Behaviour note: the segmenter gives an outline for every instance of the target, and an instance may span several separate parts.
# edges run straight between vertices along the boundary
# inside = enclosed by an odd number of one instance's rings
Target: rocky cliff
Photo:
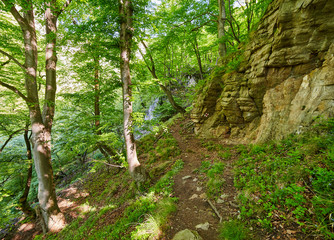
[[[243,48],[242,61],[238,70],[231,73],[218,72],[211,76],[195,102],[191,117],[195,124],[195,130],[201,137],[224,137],[235,138],[249,142],[262,142],[272,139],[279,139],[302,128],[311,124],[317,116],[334,117],[334,0],[274,0],[268,9],[257,30],[252,36],[248,44]]]

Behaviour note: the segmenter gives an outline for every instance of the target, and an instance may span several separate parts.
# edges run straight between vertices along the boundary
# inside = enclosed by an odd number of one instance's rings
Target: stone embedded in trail
[[[176,234],[173,238],[172,240],[203,240],[203,239],[199,234],[197,231],[189,230],[190,229],[187,229],[183,230],[177,233]]]
[[[229,196],[227,194],[223,194],[219,197],[222,199],[227,198]]]
[[[202,187],[197,187],[196,191],[197,190],[198,191],[202,191]]]
[[[199,196],[199,197],[203,199],[206,199],[207,197],[205,193],[204,193]]]
[[[182,177],[182,180],[185,180],[191,178],[191,176],[190,175]]]
[[[207,231],[209,229],[210,225],[208,222],[203,223],[205,224],[200,224],[196,225],[196,229],[201,229]]]
[[[194,194],[188,199],[190,200],[200,197],[196,194]]]

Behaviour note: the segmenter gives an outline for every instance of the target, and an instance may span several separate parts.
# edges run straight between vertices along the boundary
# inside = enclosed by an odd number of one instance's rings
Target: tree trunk
[[[100,85],[99,72],[100,64],[99,57],[94,57],[94,93],[95,97],[94,102],[94,109],[95,125],[96,133],[99,137],[102,133],[100,129],[100,120],[101,116],[100,111]],[[107,145],[102,143],[103,142],[98,142],[97,145],[100,151],[105,157],[108,161],[111,158],[115,157],[117,154],[112,148]]]
[[[46,3],[45,17],[46,37],[46,80],[45,101],[42,115],[40,114],[40,110],[38,108],[31,116],[33,139],[32,137],[35,166],[39,183],[38,191],[38,195],[40,207],[40,215],[44,232],[53,231],[57,231],[63,228],[65,224],[65,216],[61,213],[57,203],[51,159],[51,132],[55,108],[56,78],[56,66],[57,62],[56,49],[56,45],[57,17],[54,13],[56,4],[55,0]]]
[[[27,201],[31,183],[32,175],[32,169],[33,165],[31,161],[32,161],[32,156],[31,147],[28,135],[28,127],[29,125],[27,124],[24,134],[24,138],[26,146],[27,151],[26,156],[27,154],[27,160],[30,162],[29,165],[25,187],[24,193],[22,195],[19,200],[19,206],[22,212],[28,216],[35,216],[35,213],[33,209],[29,206],[28,201]]]
[[[133,8],[132,4],[130,0],[119,0],[119,12],[121,21],[120,32],[120,65],[121,77],[123,85],[123,109],[124,119],[123,124],[127,158],[129,169],[130,174],[136,183],[139,184],[145,182],[147,178],[146,172],[139,162],[137,156],[136,145],[133,132],[132,111],[132,95],[131,84],[130,65],[131,43],[134,29],[133,28],[132,15],[133,17]]]
[[[225,55],[226,57],[226,44],[223,40],[223,38],[225,35],[225,23],[226,15],[225,4],[224,0],[218,0],[219,13],[218,20],[218,31],[219,49],[219,54],[220,62]]]
[[[23,34],[25,54],[25,64],[19,66],[25,69],[25,80],[26,96],[19,91],[15,87],[9,86],[8,88],[12,90],[25,100],[28,105],[32,130],[32,151],[37,175],[39,183],[38,192],[39,205],[36,210],[36,213],[40,218],[44,232],[51,231],[57,231],[63,227],[65,223],[65,219],[57,204],[51,161],[51,130],[53,121],[55,106],[56,80],[56,66],[57,62],[56,51],[56,25],[59,14],[70,4],[71,0],[67,0],[63,8],[59,12],[57,9],[57,4],[56,0],[47,1],[45,4],[45,22],[47,35],[46,40],[47,44],[46,49],[46,86],[43,113],[41,111],[36,78],[37,76],[37,41],[32,0],[26,0],[23,13],[23,17],[17,9],[6,0],[1,0],[10,10],[11,13],[19,24]]]
[[[162,84],[159,84],[159,85],[161,88],[166,94],[169,101],[173,107],[178,112],[182,114],[186,113],[185,109],[180,106],[176,103],[170,90]]]
[[[99,72],[99,57],[94,57],[94,97],[95,95],[94,103],[94,107],[95,127],[97,135],[101,135],[101,130],[99,129],[100,125],[100,91]]]
[[[203,71],[201,58],[198,46],[198,43],[196,37],[195,37],[193,45],[197,60],[199,68],[200,74],[200,78],[203,79]]]
[[[40,108],[38,94],[36,77],[37,75],[37,43],[33,10],[32,4],[29,9],[25,13],[25,20],[27,23],[23,28],[25,51],[25,66],[27,67],[27,71],[25,79],[27,96],[30,102],[28,104],[32,129],[32,143],[35,166],[39,182],[38,193],[38,197],[41,210],[41,214],[44,228],[44,232],[55,228],[58,224],[58,216],[60,212],[56,199],[55,188],[53,182],[53,175],[51,163],[51,134],[52,118],[45,113],[45,119],[49,120],[47,127],[44,124]],[[46,99],[45,106],[54,109],[54,101],[48,101],[51,99]],[[46,95],[48,95],[50,84],[48,81],[46,88]],[[50,78],[49,74],[47,70],[48,78],[49,80]],[[47,62],[49,58],[47,55]]]
[[[139,47],[139,49],[140,53],[143,58],[145,63],[153,78],[158,79],[159,79],[156,73],[155,64],[154,60],[151,53],[148,48],[144,41],[141,41],[149,57],[151,64],[151,68],[149,65],[144,56],[144,55],[140,49]],[[180,106],[176,103],[172,94],[170,90],[162,84],[160,82],[159,85],[161,88],[165,93],[166,94],[169,101],[174,109],[178,112],[182,114],[186,113],[185,109]]]

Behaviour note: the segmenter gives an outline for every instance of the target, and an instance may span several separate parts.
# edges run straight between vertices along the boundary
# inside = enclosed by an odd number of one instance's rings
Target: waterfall
[[[190,76],[192,77],[188,76],[187,88],[188,87],[192,87],[196,85],[197,84],[194,76]]]
[[[150,105],[149,108],[146,112],[144,119],[145,121],[149,121],[152,120],[158,116],[154,116],[154,111],[158,105],[159,103],[160,98],[159,97],[155,99],[154,100]],[[140,128],[136,128],[135,138],[136,140],[139,139],[144,136],[150,133],[152,131],[146,130],[145,129],[145,125],[147,129],[147,125],[148,127],[147,123],[143,123],[145,124],[141,127]],[[152,127],[149,128],[152,129]]]
[[[156,98],[153,102],[149,107],[149,108],[146,112],[146,114],[144,118],[145,121],[150,120],[152,120],[154,118],[154,114],[153,113],[157,106],[159,102],[159,98],[160,97]]]

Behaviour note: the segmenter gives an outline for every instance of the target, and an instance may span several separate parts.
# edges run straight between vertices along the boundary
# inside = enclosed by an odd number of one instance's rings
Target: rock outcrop
[[[256,32],[251,36],[251,40],[243,49],[242,61],[238,70],[231,73],[219,72],[212,75],[195,102],[191,117],[195,124],[195,130],[201,137],[235,137],[246,142],[263,142],[270,139],[279,139],[302,128],[311,124],[317,116],[334,117],[334,0],[274,0],[269,7]]]

